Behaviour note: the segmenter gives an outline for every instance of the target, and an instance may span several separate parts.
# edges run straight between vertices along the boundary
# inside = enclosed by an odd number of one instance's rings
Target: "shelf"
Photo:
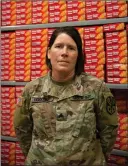
[[[1,81],[1,85],[10,86],[24,86],[27,85],[25,84],[29,82],[22,82],[10,81]]]
[[[82,26],[97,25],[101,25],[111,23],[117,23],[124,22],[128,22],[128,17],[123,17],[125,18],[116,18],[108,19],[92,20],[76,21],[70,22],[52,23],[42,24],[38,24],[24,25],[8,26],[3,26],[1,27],[1,31],[10,31],[8,30],[12,31],[17,30],[29,29],[44,28],[53,28],[67,26]]]
[[[1,85],[6,86],[24,86],[27,85],[25,84],[29,82],[23,82],[9,81],[1,81]],[[128,84],[110,84],[106,83],[107,86],[111,89],[128,89]]]
[[[121,156],[128,157],[128,151],[118,150],[117,149],[113,149],[111,153],[111,154]]]
[[[18,141],[17,138],[9,136],[1,136],[1,140],[8,141],[17,142]]]
[[[111,89],[128,89],[128,84],[112,84],[106,83],[107,87]]]

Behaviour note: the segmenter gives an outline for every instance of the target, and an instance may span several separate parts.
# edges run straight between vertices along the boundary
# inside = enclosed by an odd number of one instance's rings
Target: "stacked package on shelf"
[[[119,122],[118,133],[114,147],[116,149],[127,151],[128,151],[128,100],[127,91],[122,89],[118,90],[120,91],[114,91],[114,95],[115,97],[118,110],[119,114],[118,113],[119,117]]]
[[[85,20],[92,20],[105,19],[106,18],[105,5],[105,1],[101,0],[96,1],[92,0],[86,0],[85,3]]]
[[[5,165],[6,166],[6,165],[10,166],[14,165],[13,166],[16,164],[15,159],[15,143],[11,142],[3,141],[1,143],[1,164],[4,166]]]
[[[18,141],[16,144],[16,155],[15,160],[16,166],[24,166],[25,158],[25,156],[24,156],[22,151],[20,147]]]
[[[78,21],[85,20],[85,2],[81,0],[75,0],[77,1],[70,0],[72,1],[67,1],[67,21],[70,21],[68,22],[73,21]]]
[[[17,30],[16,33],[16,73],[15,80],[18,81],[30,81],[31,65],[31,30]]]
[[[125,29],[124,28],[124,23],[114,23],[116,24],[112,24],[104,25],[104,31],[106,32],[105,37],[106,35],[106,77],[108,83],[114,83],[123,84],[128,82],[127,73],[128,73],[127,68],[127,62],[128,60],[127,55],[128,53],[127,48],[128,50],[127,43],[127,34]]]
[[[50,39],[52,34],[55,29],[53,28],[48,28],[48,42]]]
[[[18,25],[31,24],[32,22],[32,4],[31,0],[23,1],[25,0],[18,0],[16,3],[16,24]]]
[[[35,0],[37,1],[32,1],[32,23],[35,24],[44,23],[48,23],[48,0],[43,1],[41,0]]]
[[[16,98],[20,96],[21,96],[21,94],[24,88],[24,86],[16,86],[15,89],[15,94]]]
[[[5,1],[1,1],[2,13],[1,12],[2,16],[2,21],[1,19],[2,26],[5,26],[16,25],[16,1],[14,0],[3,0]]]
[[[1,128],[2,135],[9,136],[15,136],[14,128],[13,124],[13,120],[15,108],[15,87],[2,87],[1,90],[1,99],[2,105],[1,107],[2,109],[1,124],[2,127]]]
[[[118,118],[119,116],[118,121],[119,121],[118,125],[119,123],[118,131],[115,144],[114,145],[114,149],[125,151],[128,151],[128,98],[127,91],[123,89],[118,90],[114,91],[113,90],[114,97],[115,97],[118,110]],[[127,157],[111,155],[109,158],[109,160],[110,166],[112,166],[112,163],[114,163],[118,165],[121,165],[126,166],[128,163],[128,159]]]
[[[57,0],[55,1],[48,1],[49,13],[48,12],[49,16],[48,14],[49,22],[49,23],[64,22],[66,21],[66,0],[61,1],[63,0]]]
[[[104,46],[103,31],[103,27],[101,26],[93,26],[89,27],[84,27],[84,43],[85,59],[85,64],[84,66],[85,72],[89,73],[103,80],[104,80],[104,72],[105,56]]]
[[[46,57],[46,52],[48,41],[48,29],[34,29],[36,30],[32,30],[32,58],[31,75],[31,80],[32,80],[41,76],[43,76],[47,73],[47,69],[45,57]]]
[[[106,18],[111,18],[122,17],[126,17],[128,13],[127,12],[127,4],[126,0],[110,0],[105,2],[106,4]]]
[[[15,80],[15,32],[11,32],[9,33],[2,33],[1,37],[2,41],[1,50],[2,48],[2,80],[8,80],[12,81]]]
[[[125,157],[113,155],[111,155],[108,160],[107,166],[127,166],[128,162],[127,158]]]
[[[125,151],[128,151],[128,114],[126,113],[119,113],[119,124],[118,131],[118,135],[116,139],[116,141],[114,145],[114,148],[117,149]]]

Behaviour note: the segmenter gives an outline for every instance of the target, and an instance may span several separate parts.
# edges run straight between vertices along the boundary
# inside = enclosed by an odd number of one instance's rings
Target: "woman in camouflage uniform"
[[[14,119],[15,130],[21,147],[26,157],[25,165],[47,165],[49,166],[58,165],[69,166],[73,165],[106,166],[106,160],[112,149],[116,138],[118,122],[117,121],[117,113],[115,100],[109,89],[106,87],[105,83],[97,78],[86,73],[84,73],[84,56],[82,50],[82,42],[78,31],[72,27],[63,27],[55,30],[52,35],[49,43],[46,58],[46,62],[50,70],[48,74],[45,76],[32,81],[26,85],[22,94],[17,104]]]

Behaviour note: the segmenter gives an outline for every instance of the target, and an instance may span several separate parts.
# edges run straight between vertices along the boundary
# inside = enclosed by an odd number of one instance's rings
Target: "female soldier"
[[[83,72],[84,70],[84,58],[82,50],[82,42],[78,31],[72,27],[62,27],[64,28],[59,28],[54,31],[51,37],[46,55],[46,62],[50,70],[48,74],[45,76],[32,81],[26,85],[17,105],[14,118],[14,124],[16,133],[23,151],[26,157],[25,165],[46,165],[50,166],[57,165],[61,165],[65,166],[72,165],[98,165],[102,166],[106,165],[106,160],[112,149],[114,144],[117,132],[117,113],[115,100],[109,89],[106,86],[104,82],[95,77]]]

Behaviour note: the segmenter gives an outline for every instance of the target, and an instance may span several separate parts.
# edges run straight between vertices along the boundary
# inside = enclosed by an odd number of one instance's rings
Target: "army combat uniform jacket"
[[[44,77],[39,78],[27,84],[25,87],[21,97],[19,97],[15,113],[14,120],[15,131],[20,143],[20,145],[26,157],[25,165],[42,166],[46,165],[49,166],[57,165],[60,166],[82,165],[89,166],[102,166],[106,165],[106,158],[110,153],[113,147],[115,140],[117,132],[118,121],[117,117],[117,113],[115,101],[109,89],[106,87],[104,82],[96,78],[85,73],[84,73],[79,76],[77,76],[72,80],[68,82],[64,83],[60,83],[53,81],[49,74]]]

